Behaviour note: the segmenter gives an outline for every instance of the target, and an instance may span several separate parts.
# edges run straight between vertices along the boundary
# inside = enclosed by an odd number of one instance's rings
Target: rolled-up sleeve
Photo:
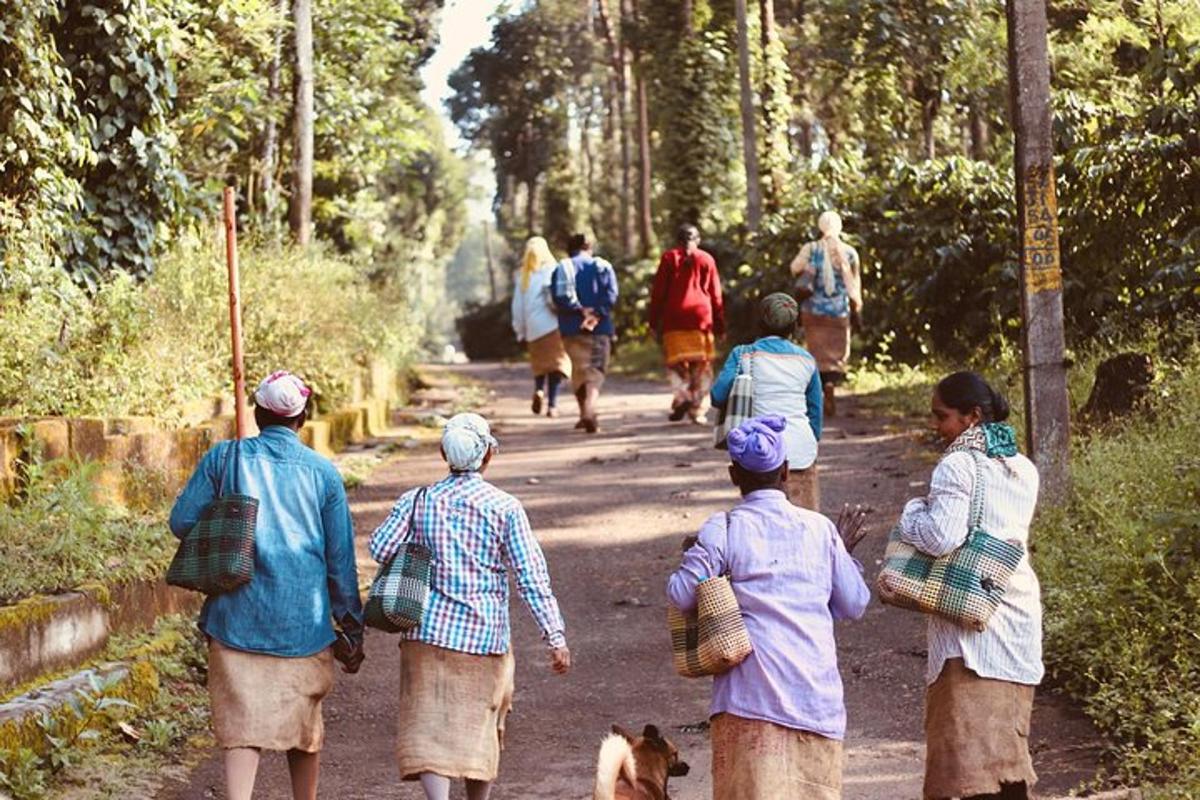
[[[552,649],[566,646],[565,624],[556,599],[553,594],[547,564],[542,550],[532,531],[527,514],[518,504],[509,512],[505,521],[505,534],[502,540],[507,560],[514,571],[518,592],[542,631],[544,640]]]
[[[863,567],[846,549],[840,535],[831,523],[829,534],[832,553],[832,587],[829,606],[833,619],[860,619],[865,612],[870,600],[870,591],[863,577]]]
[[[929,495],[923,499],[914,499],[907,504],[900,522],[900,538],[925,553],[935,557],[946,555],[961,546],[967,540],[971,497],[974,481],[974,458],[968,453],[959,452],[951,454],[942,459],[933,472]]]
[[[696,608],[697,602],[696,590],[700,583],[712,577],[724,574],[727,564],[726,558],[728,535],[726,528],[726,514],[713,515],[701,528],[697,542],[685,552],[680,566],[668,579],[667,596],[670,603],[680,611],[691,612]]]
[[[325,540],[325,552],[328,587],[333,617],[339,622],[350,616],[361,625],[363,617],[362,603],[359,593],[353,525],[344,487],[340,477],[331,466],[325,479],[327,487],[322,510],[322,521]]]

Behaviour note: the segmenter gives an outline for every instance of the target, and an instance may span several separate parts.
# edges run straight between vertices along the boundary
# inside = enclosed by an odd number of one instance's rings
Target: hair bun
[[[993,422],[1004,422],[1009,418],[1011,411],[1010,405],[1006,398],[992,387],[991,391],[992,399]]]

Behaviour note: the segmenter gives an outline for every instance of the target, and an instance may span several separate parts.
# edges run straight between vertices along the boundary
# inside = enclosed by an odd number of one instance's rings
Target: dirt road
[[[693,769],[688,777],[671,780],[675,800],[710,798],[708,737],[692,727],[706,719],[709,682],[677,678],[670,665],[663,582],[678,562],[679,542],[709,515],[735,503],[721,453],[710,448],[710,430],[666,422],[667,390],[659,383],[611,380],[603,400],[602,433],[590,437],[573,430],[569,412],[560,421],[533,417],[528,410],[529,383],[525,367],[485,365],[459,368],[495,391],[484,412],[494,420],[502,448],[487,477],[523,500],[546,552],[577,667],[565,678],[553,675],[532,620],[514,598],[514,646],[517,659],[517,693],[495,798],[533,800],[589,797],[597,744],[613,722],[632,728],[654,722],[674,740]],[[874,604],[863,620],[839,625],[839,652],[849,714],[845,798],[849,800],[906,800],[920,797],[924,639],[920,618]],[[391,752],[395,724],[396,644],[391,638],[377,633],[368,638],[368,660],[357,677],[342,676],[326,705],[328,740],[323,756],[322,796],[342,800],[422,797],[417,785],[397,782]],[[907,497],[924,492],[932,462],[919,456],[920,446],[890,420],[870,417],[846,401],[843,416],[829,421],[820,454],[823,508],[838,509],[843,501],[869,502],[880,510],[872,524],[876,534],[858,549],[870,579],[877,570],[886,530]],[[1041,693],[1035,714],[1033,747],[1044,796],[1061,795],[1093,773],[1099,753],[1093,732],[1077,712],[1048,692]],[[403,489],[440,478],[445,468],[431,450],[383,467],[352,495],[357,530],[364,541]],[[180,800],[223,797],[219,762],[211,758],[195,772],[189,786],[159,795]],[[258,798],[289,798],[283,758],[264,758]],[[364,560],[359,569],[369,575],[374,565]]]

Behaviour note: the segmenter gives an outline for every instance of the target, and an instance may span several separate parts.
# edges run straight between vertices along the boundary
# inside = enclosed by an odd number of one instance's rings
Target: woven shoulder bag
[[[882,602],[897,607],[936,615],[977,633],[985,630],[991,617],[1002,601],[1010,580],[1025,553],[1022,544],[993,537],[981,527],[984,497],[983,453],[972,451],[975,462],[975,478],[971,497],[967,539],[958,549],[941,557],[930,556],[901,540],[899,525],[891,531],[885,553],[883,567],[875,583]]]
[[[698,677],[720,675],[735,667],[749,656],[753,648],[728,574],[710,577],[697,586],[697,610],[686,614],[668,603],[668,623],[670,631],[674,666],[678,674],[684,677]],[[726,524],[728,529],[730,515],[726,513]]]
[[[725,405],[721,410],[714,428],[714,448],[726,450],[728,433],[754,416],[753,352],[743,355],[738,367],[738,373],[733,382],[729,396]]]
[[[168,584],[212,595],[230,592],[249,582],[254,575],[255,545],[255,531],[259,500],[239,492],[239,473],[240,439],[229,447],[217,481],[216,497],[204,510],[196,524],[182,539],[165,577]],[[232,465],[232,493],[224,494],[225,477]]]
[[[414,499],[405,542],[387,563],[381,565],[370,587],[364,610],[364,621],[367,626],[390,633],[406,632],[420,626],[429,601],[432,569],[432,552],[426,544],[413,541],[413,532],[419,528],[416,522],[426,491],[423,487]]]

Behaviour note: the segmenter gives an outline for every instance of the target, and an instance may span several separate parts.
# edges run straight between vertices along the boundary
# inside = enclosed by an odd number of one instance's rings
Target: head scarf
[[[490,449],[498,446],[498,442],[491,434],[489,425],[483,417],[474,413],[461,413],[451,418],[446,424],[442,436],[442,448],[451,470],[457,472],[465,472],[478,471],[482,466],[485,457]]]
[[[529,239],[526,244],[522,261],[521,284],[523,290],[528,290],[532,275],[542,267],[555,264],[555,259],[546,240],[540,236],[536,236]]]
[[[787,424],[786,419],[781,416],[763,416],[748,420],[737,427],[728,434],[727,441],[728,451],[733,461],[744,469],[757,473],[770,472],[782,466],[786,460],[786,446],[782,434]]]
[[[311,391],[300,378],[287,371],[276,371],[263,380],[254,394],[254,400],[257,405],[281,417],[292,418],[304,413]]]
[[[829,210],[819,215],[818,226],[822,236],[819,244],[825,256],[825,263],[827,267],[822,273],[824,293],[828,296],[833,296],[836,292],[836,286],[834,268],[843,273],[844,284],[849,287],[848,267],[840,238],[843,226],[841,218],[835,211]]]
[[[783,292],[776,292],[765,297],[760,301],[759,310],[760,318],[765,327],[772,331],[779,331],[794,328],[799,315],[799,305],[793,297]]]

